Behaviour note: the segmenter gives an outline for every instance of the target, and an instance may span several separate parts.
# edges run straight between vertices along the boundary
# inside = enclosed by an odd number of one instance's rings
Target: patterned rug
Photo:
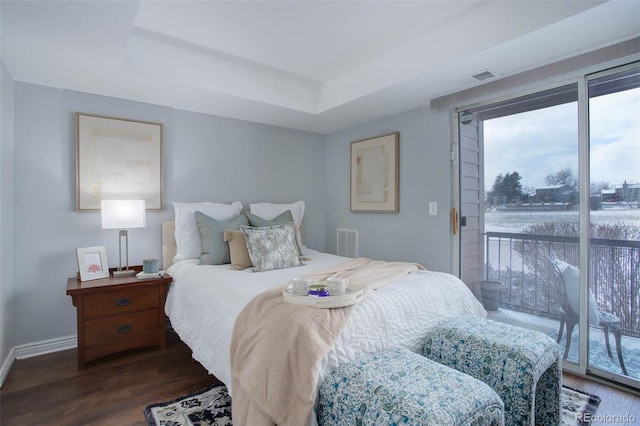
[[[202,426],[206,425],[227,426],[232,426],[231,415],[231,399],[225,386],[219,384],[210,386],[197,392],[183,396],[172,401],[150,405],[144,409],[144,413],[149,426]]]
[[[562,425],[577,425],[579,426],[591,424],[591,418],[594,416],[601,401],[599,397],[567,386],[563,386],[562,393]]]
[[[228,394],[227,389],[224,385],[214,385],[199,391],[168,402],[153,404],[145,408],[144,413],[149,426],[203,426],[207,425],[226,426],[232,426],[231,413],[231,399]],[[563,386],[562,398],[563,402],[563,426],[577,426],[586,425],[591,422],[582,420],[594,415],[600,402],[600,398],[568,387]]]

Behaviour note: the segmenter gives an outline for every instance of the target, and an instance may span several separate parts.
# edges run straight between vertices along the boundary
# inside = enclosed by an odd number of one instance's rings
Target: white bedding
[[[231,270],[229,265],[198,265],[199,259],[190,259],[177,262],[166,271],[175,279],[170,288],[165,305],[165,313],[169,316],[172,326],[181,338],[192,350],[194,359],[201,363],[207,370],[231,389],[230,358],[230,348],[233,326],[236,318],[244,306],[256,295],[270,288],[281,286],[294,278],[328,269],[351,259],[305,249],[304,254],[312,259],[302,266],[257,273],[252,272],[251,268],[243,270]]]
[[[167,271],[174,279],[168,294],[165,309],[174,329],[193,352],[193,357],[218,379],[225,383],[231,393],[230,356],[230,344],[235,319],[246,304],[257,294],[267,289],[284,285],[293,278],[325,270],[352,259],[305,249],[304,254],[312,259],[303,266],[266,272],[254,273],[249,269],[240,271],[230,270],[229,265],[210,266],[198,264],[198,260],[183,260],[171,266]],[[456,316],[465,315],[486,317],[486,311],[461,280],[449,274],[429,271],[418,271],[372,293],[354,308],[346,326],[333,347],[321,360],[319,383],[337,366],[390,346],[400,346],[419,353],[426,332],[444,319]]]

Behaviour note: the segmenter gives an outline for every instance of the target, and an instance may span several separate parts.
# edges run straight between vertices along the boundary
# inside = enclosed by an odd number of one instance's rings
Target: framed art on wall
[[[399,147],[399,132],[393,133],[351,143],[351,174],[350,195],[352,212],[368,212],[399,213],[399,157],[398,153]]]
[[[106,250],[104,246],[98,246],[94,247],[76,248],[80,278],[81,281],[86,281],[103,278],[106,278],[110,276],[106,255]]]
[[[101,200],[116,199],[128,200],[133,199],[145,199],[147,210],[163,210],[162,146],[163,128],[161,123],[157,123],[101,116],[81,113],[76,113],[76,211],[99,211]]]

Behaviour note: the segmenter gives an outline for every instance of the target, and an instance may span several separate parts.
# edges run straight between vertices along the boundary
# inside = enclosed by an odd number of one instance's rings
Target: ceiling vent
[[[456,85],[459,87],[464,88],[476,85],[479,83],[498,77],[498,74],[490,70],[484,70],[473,75],[456,81]]]
[[[495,78],[496,74],[488,70],[486,70],[479,73],[472,75],[472,78],[476,79],[479,83],[488,79]]]

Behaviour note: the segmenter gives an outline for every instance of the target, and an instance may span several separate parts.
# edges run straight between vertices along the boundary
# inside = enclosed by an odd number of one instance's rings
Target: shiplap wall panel
[[[481,278],[483,253],[482,246],[482,233],[480,215],[480,206],[484,198],[481,185],[481,165],[480,134],[475,115],[473,121],[468,124],[460,124],[460,209],[460,216],[466,218],[466,225],[461,228],[461,280],[479,297],[479,282]]]
[[[462,204],[475,204],[479,203],[479,191],[476,189],[463,189],[461,193],[462,197]]]
[[[477,203],[464,203],[463,207],[465,212],[466,212],[471,216],[475,216],[479,217],[479,204]]]
[[[461,163],[460,165],[462,178],[467,177],[472,178],[474,177],[479,179],[479,171],[478,167],[472,164],[466,163]]]
[[[477,164],[479,163],[479,152],[470,149],[464,148],[461,151],[461,161],[466,163]]]
[[[463,176],[461,180],[462,182],[463,187],[467,189],[472,189],[479,190],[479,181],[477,177],[473,177]]]
[[[478,236],[478,240],[480,239],[479,237],[480,233],[478,232],[479,226],[479,218],[476,216],[469,215],[464,217],[466,217],[466,224],[465,228],[469,228],[467,230],[474,233]]]

